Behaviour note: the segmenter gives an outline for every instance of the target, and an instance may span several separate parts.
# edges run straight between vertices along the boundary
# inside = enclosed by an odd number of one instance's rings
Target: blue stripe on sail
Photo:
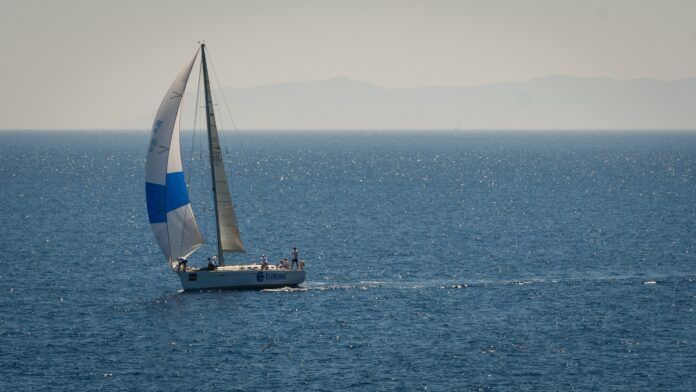
[[[150,223],[161,223],[166,222],[166,215],[167,213],[190,203],[187,191],[183,172],[177,172],[175,173],[168,173],[166,179],[166,186],[146,182],[146,195],[148,214]]]
[[[168,212],[172,211],[180,207],[190,203],[183,172],[176,172],[174,173],[168,173],[166,181],[167,185],[167,198],[166,203]]]
[[[146,197],[148,214],[150,223],[161,223],[166,222],[166,211],[165,207],[166,199],[166,186],[164,185],[155,184],[146,182]]]

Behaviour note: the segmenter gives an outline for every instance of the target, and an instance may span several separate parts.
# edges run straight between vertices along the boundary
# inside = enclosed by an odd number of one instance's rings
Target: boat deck
[[[261,271],[261,264],[245,264],[243,265],[228,265],[217,267],[216,271],[222,272],[245,271],[254,270]],[[269,264],[267,269],[263,269],[266,271],[293,271],[289,268],[283,268],[276,265],[271,265]],[[193,268],[188,268],[186,271],[195,272]],[[205,271],[205,268],[202,270]]]

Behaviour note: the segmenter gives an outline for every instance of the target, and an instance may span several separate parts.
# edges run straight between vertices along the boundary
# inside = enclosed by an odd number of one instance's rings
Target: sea
[[[146,131],[0,131],[0,391],[693,391],[696,384],[696,131],[314,131],[232,132],[223,138],[226,165],[246,253],[226,255],[226,263],[256,262],[263,253],[274,263],[296,246],[306,264],[307,279],[298,289],[184,292],[153,239],[145,207],[144,165],[149,136]],[[189,266],[200,266],[216,251],[207,159],[199,133],[183,133],[182,148],[191,201],[207,243],[190,257]]]

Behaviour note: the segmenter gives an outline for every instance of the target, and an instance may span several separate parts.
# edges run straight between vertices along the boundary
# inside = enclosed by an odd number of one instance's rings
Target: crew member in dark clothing
[[[296,247],[293,247],[292,254],[292,259],[291,264],[294,269],[295,267],[298,269],[299,269],[299,263],[298,261],[299,253]]]

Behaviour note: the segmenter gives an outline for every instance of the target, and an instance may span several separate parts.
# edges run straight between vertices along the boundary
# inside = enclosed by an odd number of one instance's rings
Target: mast
[[[204,42],[201,46],[201,59],[203,70],[206,107],[207,130],[209,146],[212,182],[215,207],[217,242],[218,250],[217,254],[220,264],[224,266],[224,252],[244,252],[234,210],[226,176],[214,113],[207,65],[205,46]]]

